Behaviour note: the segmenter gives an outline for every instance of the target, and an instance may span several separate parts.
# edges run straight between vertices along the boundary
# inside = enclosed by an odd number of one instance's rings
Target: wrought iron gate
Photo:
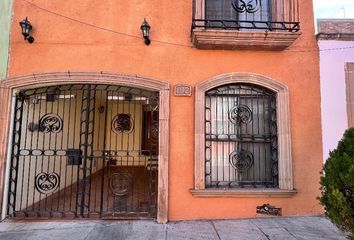
[[[38,217],[42,218],[55,217],[88,217],[111,218],[155,218],[157,206],[158,150],[158,126],[159,94],[155,92],[122,86],[77,84],[46,87],[22,91],[16,94],[8,199],[8,217]]]

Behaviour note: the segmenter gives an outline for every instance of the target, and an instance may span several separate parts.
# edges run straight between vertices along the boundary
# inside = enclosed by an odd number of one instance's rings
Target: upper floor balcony
[[[267,50],[283,50],[290,46],[300,35],[299,8],[298,0],[194,0],[192,28],[192,41],[195,47],[202,49],[244,49]]]

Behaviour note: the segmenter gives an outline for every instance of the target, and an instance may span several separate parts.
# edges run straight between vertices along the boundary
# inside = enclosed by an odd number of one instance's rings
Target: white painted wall
[[[354,62],[354,41],[321,40],[319,40],[318,43],[320,51],[320,68],[321,90],[322,131],[323,137],[322,136],[323,145],[323,154],[324,162],[328,157],[330,151],[337,147],[338,141],[341,139],[344,132],[348,127],[346,104],[345,70],[345,63],[350,62]]]

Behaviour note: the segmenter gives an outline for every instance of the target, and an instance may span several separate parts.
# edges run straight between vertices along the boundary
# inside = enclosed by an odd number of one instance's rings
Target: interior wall
[[[77,182],[78,172],[78,166],[74,165],[68,166],[65,154],[66,148],[77,149],[80,147],[80,136],[81,102],[82,92],[77,92],[74,96],[74,98],[60,99],[52,103],[48,103],[45,99],[37,100],[31,98],[24,101],[22,117],[21,135],[20,150],[20,155],[27,155],[32,149],[34,154],[26,156],[20,156],[18,167],[16,209],[22,210],[47,197],[46,194],[40,193],[35,187],[35,179],[38,174],[42,172],[47,173],[57,173],[60,177],[60,182],[59,186],[53,193],[55,193]],[[58,133],[50,133],[43,132],[38,129],[31,131],[28,124],[39,124],[41,118],[49,113],[55,114],[61,117],[63,123],[62,130]],[[53,150],[59,151],[64,156],[53,156]],[[44,155],[41,154],[40,150],[44,150]],[[39,95],[44,98],[45,94]]]
[[[118,151],[113,159],[117,160],[117,165],[144,166],[147,158],[143,155],[141,155],[142,133],[142,102],[138,101],[127,102],[117,101],[108,101],[107,112],[107,118],[108,118],[106,134],[107,143],[106,146],[106,150]],[[112,130],[112,126],[114,119],[117,115],[122,113],[130,115],[133,123],[133,128],[131,132],[127,133],[117,133]],[[127,151],[130,156],[131,157],[127,157]]]

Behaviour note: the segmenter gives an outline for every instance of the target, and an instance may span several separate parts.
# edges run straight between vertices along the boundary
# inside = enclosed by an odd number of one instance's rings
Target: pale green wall
[[[0,79],[2,79],[6,78],[7,72],[8,61],[9,45],[9,34],[11,22],[12,12],[12,8],[13,0],[0,0]]]

